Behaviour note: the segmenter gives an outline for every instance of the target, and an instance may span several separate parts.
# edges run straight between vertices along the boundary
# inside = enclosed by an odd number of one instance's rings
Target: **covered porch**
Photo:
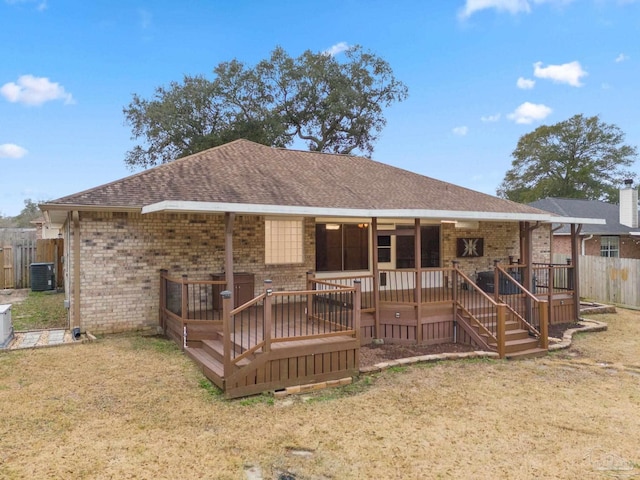
[[[548,324],[574,321],[578,314],[577,270],[572,263],[557,265],[518,261],[507,257],[506,264],[496,259],[490,271],[467,273],[456,259],[448,267],[383,269],[373,254],[372,271],[358,274],[308,272],[303,289],[283,290],[269,280],[254,288],[254,296],[239,303],[238,286],[234,281],[233,248],[233,214],[225,214],[226,259],[225,274],[194,277],[175,275],[163,270],[160,276],[160,325],[167,336],[172,339],[201,367],[204,374],[231,398],[303,384],[328,381],[333,382],[359,374],[359,346],[375,342],[413,344],[464,343],[482,350],[496,351],[502,359],[544,355],[548,346]],[[524,259],[533,257],[532,224],[520,224],[520,247]],[[421,266],[421,219],[415,219],[414,226],[416,264]],[[377,251],[377,218],[371,218],[373,251]]]

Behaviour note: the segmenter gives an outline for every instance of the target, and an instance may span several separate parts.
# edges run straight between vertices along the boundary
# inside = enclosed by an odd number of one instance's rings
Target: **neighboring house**
[[[584,224],[579,233],[581,255],[640,259],[640,228],[638,228],[638,190],[628,181],[620,191],[620,205],[609,204],[601,201],[557,198],[547,198],[528,204],[531,206],[564,216],[575,217],[588,217],[605,219],[606,224]],[[570,225],[558,223],[554,224],[553,245],[552,250],[554,254],[562,254],[570,256],[571,252],[570,233]]]
[[[60,224],[49,224],[46,222],[44,217],[39,217],[36,219],[29,222],[34,225],[36,229],[36,239],[57,239],[62,237],[62,231],[61,233],[62,225]]]
[[[544,211],[487,195],[360,157],[272,148],[240,139],[101,186],[42,204],[47,221],[64,225],[66,281],[71,326],[97,334],[159,327],[201,365],[206,375],[232,396],[357,374],[359,345],[376,339],[394,343],[463,342],[498,351],[503,356],[544,351],[546,341],[545,322],[573,321],[577,315],[576,269],[566,265],[560,275],[548,266],[534,273],[534,262],[549,263],[549,225],[558,218]],[[525,292],[535,274],[538,296]],[[563,218],[564,222],[578,224],[592,221],[587,218]],[[542,278],[564,278],[564,284],[548,285]],[[493,267],[499,260],[511,273]],[[522,285],[509,283],[509,274]]]

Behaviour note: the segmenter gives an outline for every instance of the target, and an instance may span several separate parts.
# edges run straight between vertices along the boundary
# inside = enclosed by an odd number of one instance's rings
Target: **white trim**
[[[405,218],[424,218],[460,220],[511,221],[538,221],[550,223],[572,223],[605,224],[605,220],[601,219],[562,217],[549,214],[537,214],[494,212],[413,209],[363,209],[333,208],[302,206],[288,206],[257,204],[210,202],[184,201],[162,201],[142,207],[142,214],[162,212],[182,213],[213,213],[234,212],[238,214],[277,215],[291,215],[315,217],[352,217]]]

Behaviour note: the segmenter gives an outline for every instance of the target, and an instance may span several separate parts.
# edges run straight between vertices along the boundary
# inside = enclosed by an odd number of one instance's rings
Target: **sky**
[[[150,99],[156,87],[183,80],[184,75],[211,75],[216,64],[235,58],[251,66],[268,56],[279,45],[294,57],[306,50],[329,51],[338,56],[346,46],[360,45],[387,60],[397,78],[408,86],[409,98],[384,110],[387,123],[371,157],[375,160],[493,195],[511,164],[511,154],[521,136],[542,125],[555,124],[577,114],[594,115],[621,128],[627,144],[640,146],[640,0],[394,0],[325,0],[321,2],[293,0],[80,1],[54,0],[0,0],[0,216],[15,216],[23,209],[25,200],[49,201],[134,174],[124,163],[125,153],[141,141],[132,139],[123,111],[135,94]]]

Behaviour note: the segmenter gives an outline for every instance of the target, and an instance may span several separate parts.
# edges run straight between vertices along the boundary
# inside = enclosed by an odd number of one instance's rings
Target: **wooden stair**
[[[518,321],[508,319],[505,323],[505,357],[508,359],[521,359],[545,356],[548,353],[546,349],[539,348],[539,339],[530,335],[528,331],[521,328]],[[493,351],[497,351],[497,343],[485,333],[483,333],[480,327],[472,322],[468,315],[461,315],[457,318],[473,339]],[[473,318],[480,322],[485,321],[492,322],[496,316],[484,314]]]
[[[221,332],[217,332],[212,338],[191,342],[190,346],[185,347],[184,351],[201,369],[204,375],[220,388],[224,390],[224,349]],[[240,368],[250,364],[257,354],[254,354],[244,358],[239,361],[236,368]],[[241,347],[237,344],[233,346],[237,353],[241,353]]]

